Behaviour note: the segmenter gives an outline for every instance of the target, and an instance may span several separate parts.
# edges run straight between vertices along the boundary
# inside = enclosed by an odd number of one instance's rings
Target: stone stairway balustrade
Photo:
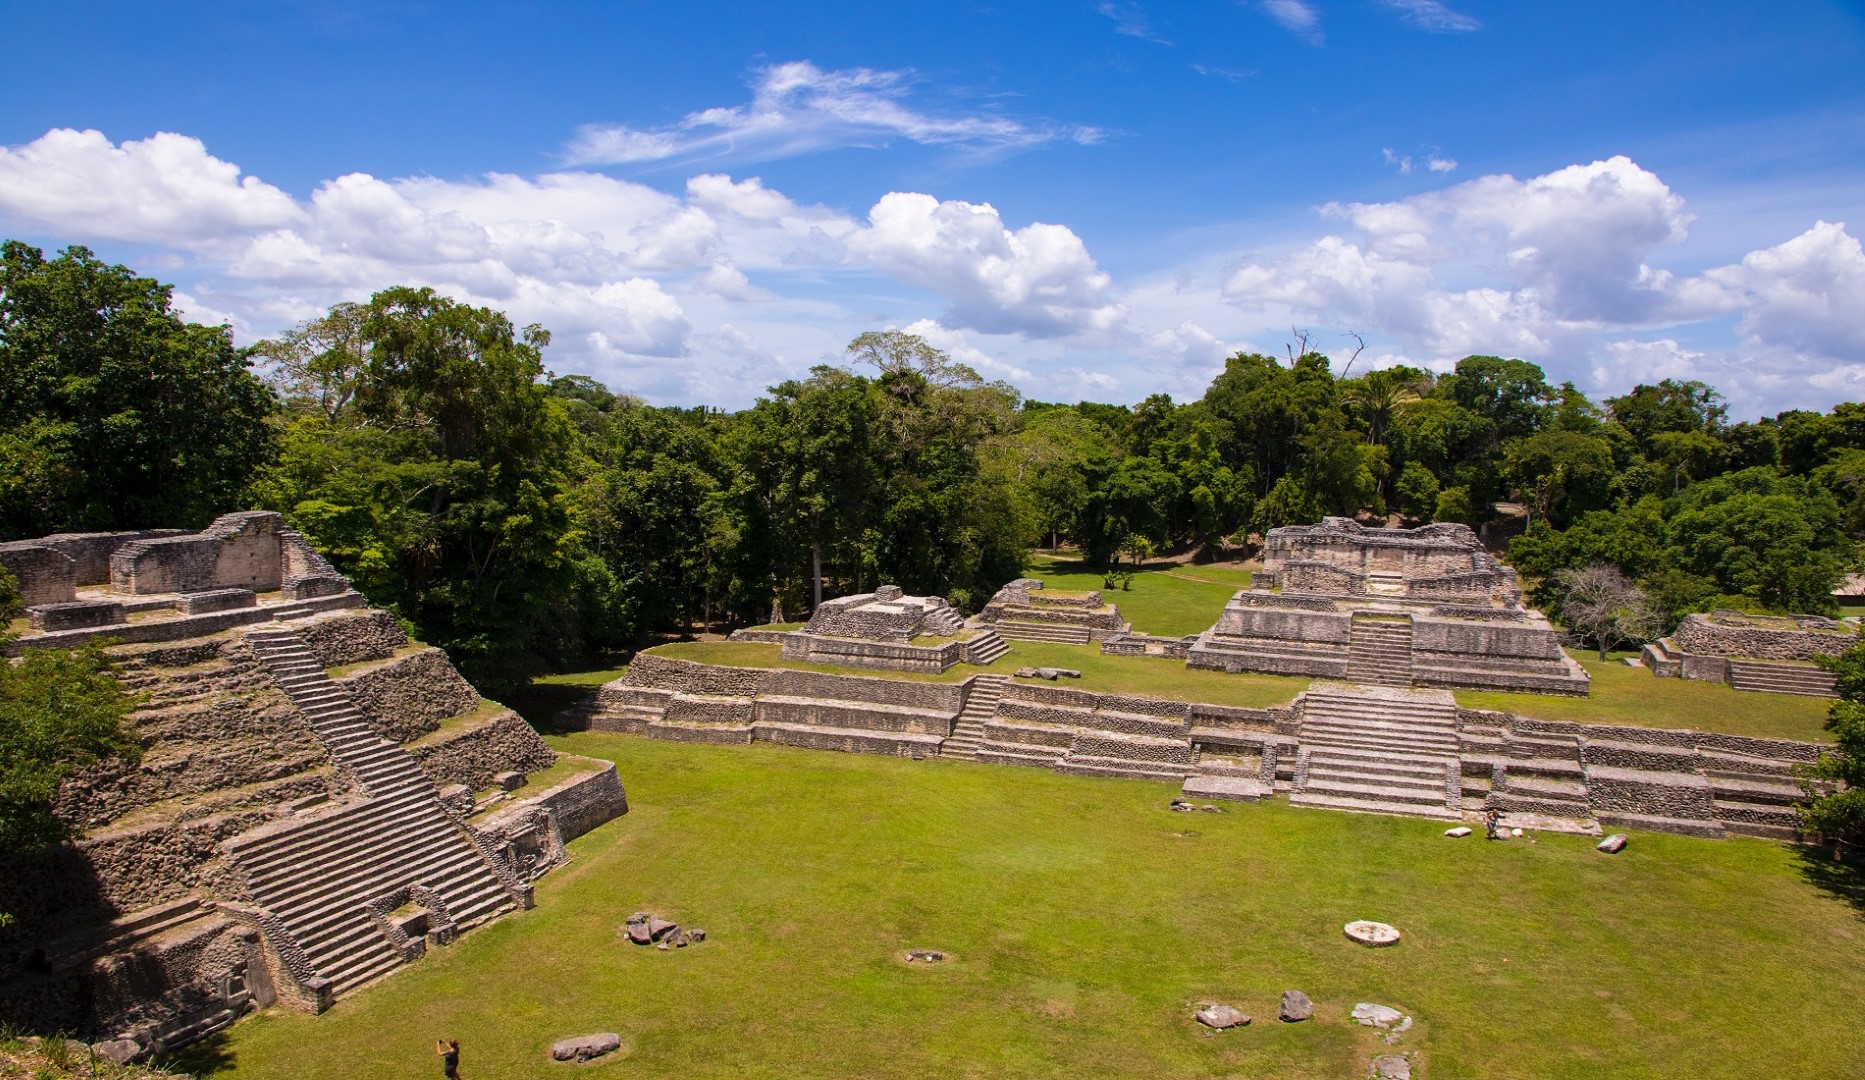
[[[978,676],[967,698],[965,707],[955,721],[952,733],[941,745],[940,756],[964,760],[976,760],[978,746],[983,738],[983,725],[995,712],[1009,679],[1005,676]]]

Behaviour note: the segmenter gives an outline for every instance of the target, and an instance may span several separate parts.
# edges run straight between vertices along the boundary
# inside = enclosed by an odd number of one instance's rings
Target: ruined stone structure
[[[986,665],[1001,657],[1008,649],[999,634],[988,628],[967,628],[959,615],[940,597],[906,597],[898,586],[887,585],[867,594],[856,594],[823,602],[802,630],[760,636],[733,634],[733,640],[773,640],[781,642],[783,659],[831,665],[938,674],[959,663]]]
[[[1496,561],[1467,526],[1440,523],[1410,530],[1366,528],[1346,518],[1327,518],[1320,525],[1274,528],[1266,539],[1263,570],[1227,604],[1217,623],[1186,648],[1189,666],[1230,671],[1314,676],[1371,685],[1480,688],[1575,695],[1588,693],[1589,677],[1562,649],[1556,633],[1542,614],[1524,606],[1514,571]]]
[[[1727,683],[1735,689],[1836,698],[1836,676],[1812,663],[1816,657],[1839,655],[1856,640],[1857,628],[1816,616],[1757,616],[1720,608],[1709,614],[1688,614],[1671,636],[1646,645],[1642,662],[1657,676]]]
[[[106,636],[125,688],[143,696],[130,721],[146,752],[139,763],[106,762],[73,772],[59,788],[54,810],[81,832],[77,843],[38,855],[0,855],[0,907],[18,920],[0,932],[0,1019],[30,1029],[130,1041],[144,1053],[187,1042],[277,1000],[312,1012],[470,928],[530,903],[530,879],[564,860],[563,842],[626,809],[612,764],[575,758],[563,781],[533,795],[523,790],[524,775],[552,767],[558,757],[517,714],[480,698],[439,651],[409,641],[390,614],[374,610],[274,513],[227,514],[205,531],[66,535],[0,545],[0,557],[30,602],[30,629],[7,648],[62,647]]]
[[[1077,644],[1102,641],[1130,630],[1116,606],[1105,602],[1098,591],[1072,592],[1045,589],[1043,581],[1033,579],[1016,579],[1000,589],[974,620],[978,624],[991,626],[1004,638]]]
[[[725,666],[648,655],[638,657],[627,674],[563,717],[568,724],[674,740],[739,744],[767,741],[811,748],[1040,767],[1068,774],[1169,780],[1195,799],[1261,799],[1285,792],[1293,805],[1455,820],[1491,807],[1526,820],[1555,819],[1718,837],[1731,833],[1784,838],[1794,835],[1794,805],[1803,793],[1792,768],[1818,758],[1817,744],[1679,731],[1536,721],[1504,713],[1460,709],[1447,691],[1316,683],[1283,707],[1249,708],[1101,693],[982,674],[949,684]]]

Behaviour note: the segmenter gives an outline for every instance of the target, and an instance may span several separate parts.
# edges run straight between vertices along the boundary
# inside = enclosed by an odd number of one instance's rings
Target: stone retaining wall
[[[749,668],[707,664],[658,656],[651,653],[641,653],[633,659],[622,681],[625,685],[677,691],[687,693],[751,697],[762,691],[768,679],[776,673],[773,669]]]
[[[1714,615],[1690,614],[1681,622],[1671,639],[1682,652],[1707,656],[1776,660],[1812,660],[1815,656],[1840,654],[1855,641],[1854,635],[1839,631],[1839,624],[1809,616],[1770,620],[1774,625],[1749,625],[1755,617],[1737,616],[1744,621],[1723,620]],[[1796,622],[1826,626],[1825,630],[1801,628]]]
[[[294,631],[322,666],[329,668],[387,659],[409,643],[409,639],[394,616],[385,611],[370,609],[342,613],[305,620],[293,626]]]
[[[407,750],[438,787],[459,783],[477,791],[488,787],[497,773],[508,771],[530,773],[547,768],[555,762],[556,754],[517,713],[507,710],[485,720],[451,731],[438,732],[408,746]]]
[[[962,646],[956,640],[936,646],[925,646],[841,637],[826,637],[807,632],[785,634],[780,653],[784,660],[915,673],[941,674],[959,662]]]
[[[415,652],[392,658],[378,664],[332,680],[347,691],[378,733],[393,742],[405,742],[435,730],[444,719],[478,709],[481,700],[477,691],[455,670],[442,650],[427,646]]]
[[[277,591],[284,578],[280,543],[281,515],[266,511],[249,511],[220,516],[203,532],[135,540],[119,547],[110,557],[110,585],[114,592],[132,594],[183,592],[235,587],[261,592]]]

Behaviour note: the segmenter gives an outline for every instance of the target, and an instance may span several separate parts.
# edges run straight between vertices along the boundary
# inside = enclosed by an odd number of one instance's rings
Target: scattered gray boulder
[[[1305,1021],[1313,1016],[1313,1006],[1311,1000],[1305,993],[1295,990],[1289,990],[1282,993],[1279,1009],[1279,1019],[1286,1023],[1295,1023]]]
[[[1016,670],[1013,675],[1018,678],[1036,678],[1053,681],[1063,678],[1081,679],[1080,670],[1045,667],[1024,667]]]
[[[1225,1030],[1250,1024],[1251,1019],[1248,1015],[1229,1005],[1217,1004],[1207,1004],[1195,1012],[1195,1019],[1202,1025],[1217,1030]]]
[[[1383,947],[1395,945],[1401,940],[1402,935],[1397,929],[1387,924],[1366,920],[1359,920],[1345,924],[1343,930],[1346,937],[1354,942],[1371,947]]]
[[[1395,1055],[1387,1055],[1376,1058],[1372,1063],[1372,1073],[1381,1080],[1411,1080],[1411,1068],[1406,1058]]]
[[[1172,811],[1179,812],[1191,812],[1195,809],[1192,805],[1181,800],[1174,800],[1169,807]]]
[[[694,928],[687,931],[685,936],[691,942],[702,942],[706,940],[706,930],[699,928]]]
[[[1399,1010],[1379,1004],[1362,1002],[1355,1005],[1350,1014],[1351,1018],[1359,1022],[1363,1026],[1370,1026],[1388,1028],[1406,1017]]]
[[[631,922],[626,927],[626,933],[630,942],[637,945],[648,945],[652,940],[648,924],[644,922],[638,923]]]
[[[1627,846],[1629,838],[1626,834],[1616,833],[1606,837],[1596,846],[1596,850],[1610,854],[1617,854]]]
[[[917,962],[932,963],[940,963],[947,959],[946,953],[936,950],[911,950],[906,953],[905,960],[909,963]]]
[[[648,930],[651,939],[658,942],[664,940],[679,930],[678,923],[656,917],[648,923]]]
[[[143,1047],[136,1039],[120,1038],[91,1044],[90,1051],[98,1057],[113,1064],[125,1065],[139,1058],[145,1052]]]
[[[622,1044],[619,1034],[613,1032],[592,1034],[559,1040],[551,1045],[550,1052],[552,1060],[585,1062],[618,1050]]]
[[[1466,837],[1472,834],[1472,828],[1465,826],[1460,826],[1448,829],[1444,832],[1444,836],[1458,838]]]

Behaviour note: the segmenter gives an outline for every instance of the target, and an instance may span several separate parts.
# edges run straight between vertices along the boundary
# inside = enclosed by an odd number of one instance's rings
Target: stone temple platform
[[[1075,592],[1045,589],[1043,581],[1025,578],[1012,581],[999,590],[973,620],[976,624],[993,626],[1004,638],[1077,644],[1105,641],[1130,631],[1117,606],[1105,602],[1099,591]]]
[[[1721,608],[1708,614],[1688,614],[1670,636],[1644,646],[1642,661],[1657,676],[1726,683],[1735,689],[1823,697],[1838,697],[1836,675],[1815,665],[1816,658],[1839,655],[1856,640],[1856,627],[1814,615],[1758,616]]]
[[[1315,676],[1377,686],[1475,688],[1585,696],[1591,684],[1585,671],[1562,650],[1557,634],[1542,614],[1524,606],[1515,573],[1487,552],[1473,531],[1460,524],[1436,524],[1410,530],[1367,528],[1347,518],[1328,518],[1318,525],[1277,528],[1267,536],[1263,570],[1227,604],[1217,623],[1186,650],[1189,666],[1230,671]]]
[[[821,603],[803,629],[775,635],[784,659],[832,665],[918,673],[942,673],[958,663],[988,665],[1009,651],[1001,636],[989,628],[967,627],[958,613],[940,597],[907,597],[898,586],[884,585],[872,593],[845,596]]]

